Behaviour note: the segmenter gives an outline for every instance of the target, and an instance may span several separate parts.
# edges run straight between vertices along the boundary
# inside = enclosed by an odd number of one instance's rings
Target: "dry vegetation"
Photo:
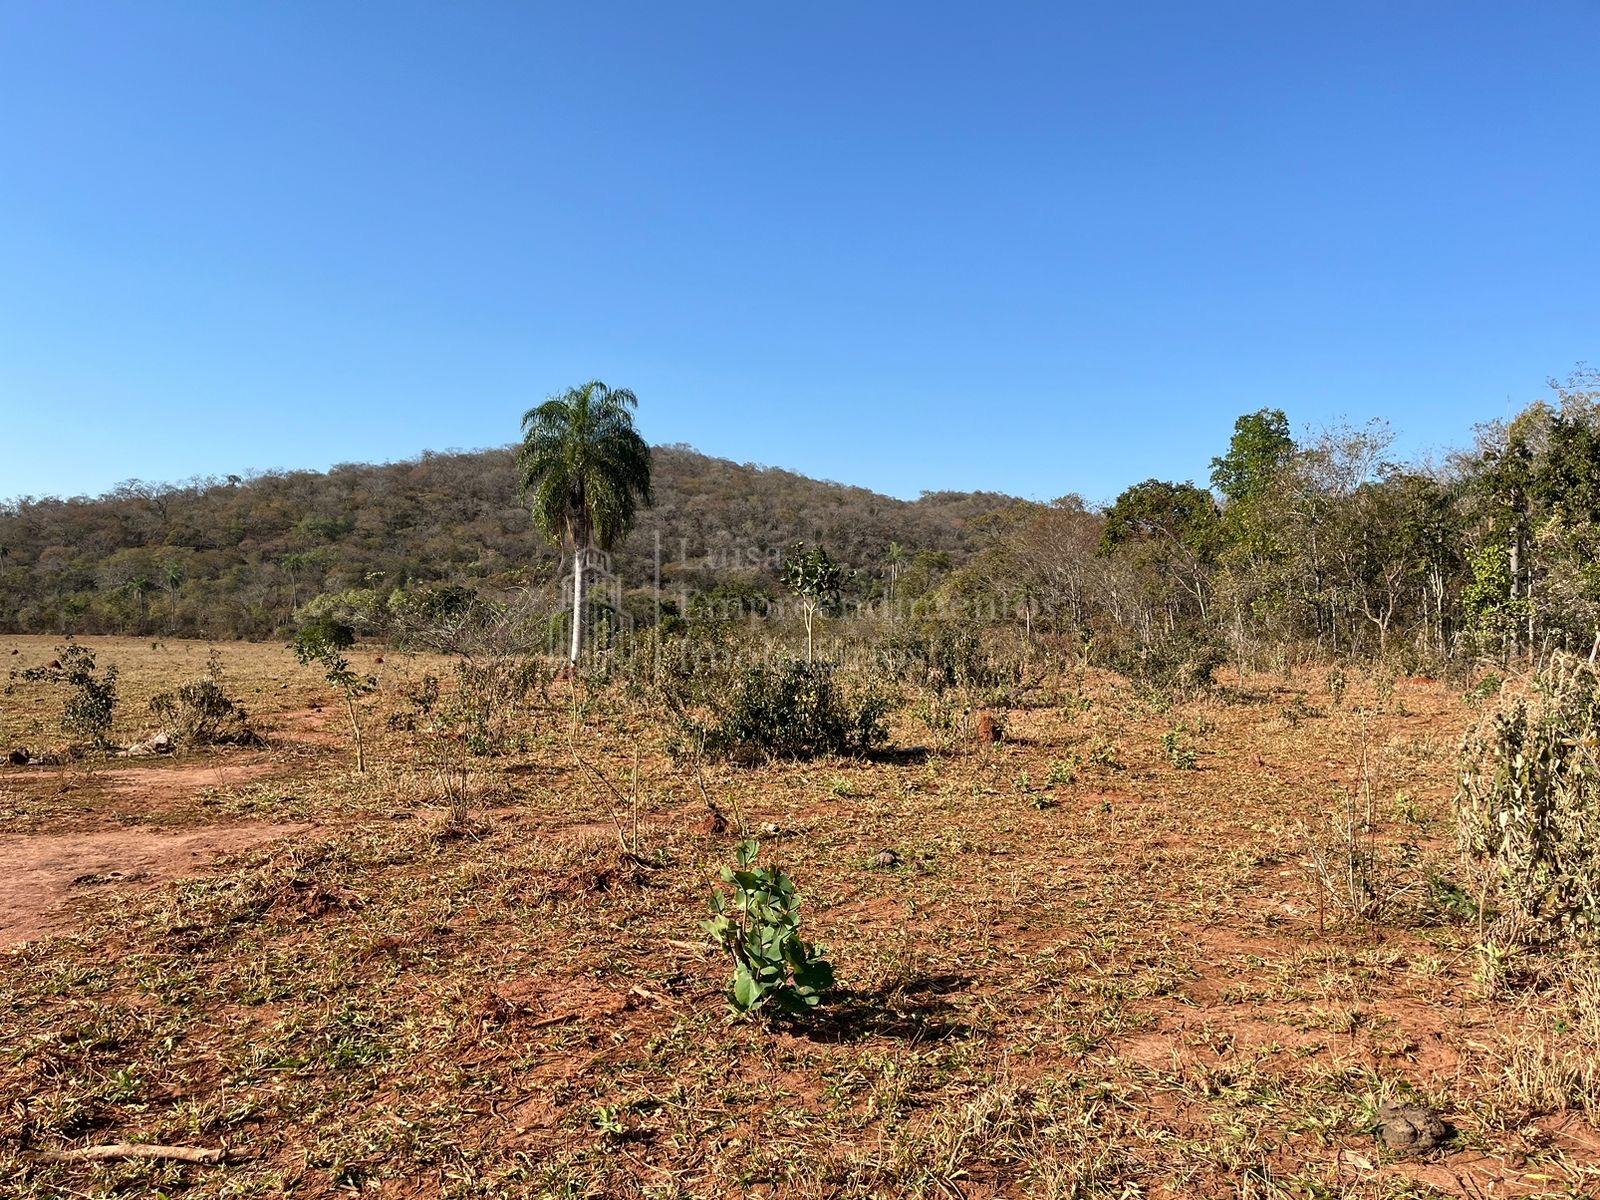
[[[1580,1196],[1600,1194],[1600,977],[1593,965],[1517,949],[1484,955],[1469,901],[1453,888],[1456,746],[1478,713],[1457,688],[1422,679],[1232,676],[1206,697],[1170,703],[1096,671],[1052,676],[1005,713],[1001,741],[931,740],[906,704],[891,719],[893,750],[869,759],[736,767],[671,760],[658,714],[622,689],[556,682],[526,708],[511,754],[441,759],[404,714],[424,674],[453,683],[448,661],[355,651],[352,665],[380,682],[365,704],[369,771],[352,771],[340,699],[280,646],[224,645],[220,665],[266,745],[186,749],[171,757],[0,767],[0,831],[12,864],[70,834],[119,832],[130,861],[150,838],[262,833],[242,852],[68,881],[51,936],[0,951],[0,1175],[6,1196],[834,1196],[1273,1197]],[[728,971],[698,930],[712,882],[738,841],[741,819],[800,886],[805,936],[829,953],[840,986],[810,1022],[733,1021],[722,999]],[[147,700],[204,671],[205,644],[89,639],[100,660],[121,667],[118,745],[148,735]],[[54,746],[59,701],[44,684],[15,683],[0,709],[0,748]],[[1387,1103],[1425,1104],[1452,1127],[1443,1147],[1415,1159],[1391,1154],[1372,1133]],[[223,1163],[52,1161],[66,1147],[133,1141],[223,1149]],[[0,643],[14,665],[44,662],[54,641],[16,636]]]

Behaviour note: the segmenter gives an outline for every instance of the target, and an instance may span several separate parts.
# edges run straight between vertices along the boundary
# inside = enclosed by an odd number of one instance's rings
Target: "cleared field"
[[[1069,676],[1007,716],[1004,741],[932,751],[920,725],[897,723],[894,752],[872,760],[687,771],[667,758],[655,716],[620,692],[554,686],[515,754],[472,760],[478,805],[468,832],[448,825],[417,737],[389,724],[408,682],[442,665],[399,653],[355,656],[381,683],[368,703],[369,772],[355,776],[336,698],[280,646],[221,645],[224,675],[268,744],[173,757],[0,767],[0,886],[35,896],[26,925],[0,906],[0,942],[52,932],[0,951],[0,1175],[6,1196],[750,1196],[1463,1197],[1600,1195],[1594,1050],[1554,989],[1508,1000],[1482,980],[1474,936],[1428,883],[1431,865],[1449,860],[1455,744],[1476,713],[1457,692],[1430,680],[1354,680],[1336,699],[1320,677],[1238,679],[1216,696],[1167,708],[1106,675]],[[841,994],[806,1027],[729,1020],[721,996],[728,974],[698,931],[714,876],[740,837],[709,818],[701,786],[726,815],[740,815],[800,886],[807,935],[829,950]],[[1415,881],[1381,924],[1342,924],[1320,904],[1304,864],[1343,792],[1358,786],[1365,756],[1378,801],[1381,841]],[[95,638],[85,642],[123,673],[119,742],[148,733],[147,699],[204,668],[207,645]],[[1443,1149],[1415,1160],[1392,1156],[1371,1134],[1379,1105],[1410,1098],[1433,1106],[1455,1130]],[[13,682],[0,707],[0,750],[56,744],[57,702],[43,685]],[[136,1141],[225,1148],[224,1164],[47,1162],[66,1146]],[[32,666],[52,654],[50,639],[0,638],[0,661]]]

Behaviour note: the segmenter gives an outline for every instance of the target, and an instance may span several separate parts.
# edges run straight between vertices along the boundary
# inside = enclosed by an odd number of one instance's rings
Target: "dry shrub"
[[[698,696],[707,717],[696,717],[682,700],[668,700],[679,726],[668,748],[681,757],[698,751],[710,758],[746,763],[787,759],[802,760],[829,755],[864,757],[885,743],[888,736],[885,720],[889,699],[867,688],[848,686],[830,664],[791,661],[780,666],[751,666],[735,677],[727,689]]]
[[[1591,946],[1600,940],[1600,675],[1584,661],[1560,656],[1536,676],[1533,695],[1506,698],[1486,724],[1468,735],[1463,747],[1456,805],[1460,845],[1477,878],[1484,910],[1496,913],[1494,939],[1505,945],[1525,945],[1564,935]]]
[[[515,654],[485,654],[474,657],[461,656],[456,665],[456,689],[442,709],[443,724],[476,755],[498,755],[524,748],[523,721],[539,708],[548,695],[550,672],[546,665],[536,658]]]
[[[470,811],[474,794],[473,777],[465,762],[453,756],[445,756],[434,764],[434,774],[438,800],[445,807],[446,813],[445,823],[447,828],[454,831],[466,831],[470,826]]]
[[[621,849],[614,835],[582,831],[560,839],[547,848],[540,864],[541,885],[535,891],[531,899],[568,898],[642,886],[647,879],[637,857]]]
[[[1187,698],[1209,691],[1214,685],[1214,674],[1227,663],[1227,655],[1222,645],[1207,631],[1181,629],[1145,637],[1130,634],[1105,637],[1097,646],[1095,656],[1101,663],[1145,689],[1174,698]]]
[[[261,741],[249,724],[247,711],[226,694],[219,653],[213,649],[208,658],[205,674],[199,679],[181,685],[173,691],[158,694],[148,702],[151,714],[161,720],[175,742],[184,746],[200,746],[220,744],[257,745]]]
[[[1358,785],[1344,792],[1329,815],[1326,830],[1309,841],[1305,867],[1317,891],[1320,919],[1331,909],[1338,918],[1374,923],[1384,919],[1403,896],[1419,888],[1422,882],[1415,871],[1420,851],[1413,843],[1389,841],[1381,836],[1374,795],[1374,769],[1366,744],[1362,744]]]

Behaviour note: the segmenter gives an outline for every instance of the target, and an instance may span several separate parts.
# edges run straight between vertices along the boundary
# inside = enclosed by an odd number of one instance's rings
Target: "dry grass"
[[[607,692],[573,706],[561,687],[526,722],[518,754],[471,760],[472,836],[449,836],[451,800],[420,737],[385,725],[404,680],[442,666],[392,654],[357,662],[380,675],[369,774],[354,776],[330,695],[280,647],[222,646],[225,670],[271,743],[266,750],[214,750],[158,765],[174,777],[159,791],[112,788],[105,765],[0,769],[0,833],[56,832],[149,821],[171,827],[311,819],[314,831],[161,885],[102,889],[74,902],[67,934],[8,952],[0,990],[0,1175],[6,1196],[841,1196],[1264,1197],[1586,1196],[1600,1191],[1594,1079],[1595,975],[1575,971],[1512,994],[1483,987],[1471,923],[1430,907],[1420,886],[1378,923],[1319,925],[1305,830],[1327,828],[1331,796],[1359,790],[1362,733],[1384,766],[1372,799],[1382,846],[1414,843],[1424,866],[1447,860],[1453,746],[1473,713],[1440,684],[1355,678],[1329,708],[1321,678],[1237,680],[1228,694],[1161,710],[1110,677],[1007,714],[1004,742],[882,759],[705,771],[706,793],[750,824],[802,888],[806,935],[828,949],[842,994],[809,1031],[729,1022],[720,1001],[723,965],[695,947],[707,888],[737,835],[703,832],[700,781],[666,759],[654,716]],[[207,647],[92,639],[123,671],[128,715],[113,735],[131,741],[139,699],[202,669]],[[1395,1098],[1433,1103],[1458,1130],[1446,1153],[1426,1162],[1387,1161],[1369,1132],[1376,1107]],[[42,1163],[40,1150],[129,1139],[228,1147],[226,1166]],[[0,709],[0,746],[54,741],[47,698],[17,690]],[[267,773],[186,792],[183,771],[259,763]],[[0,639],[14,664],[39,660],[47,640]],[[926,744],[926,730],[907,715],[895,732],[901,749]],[[1176,728],[1195,756],[1177,762],[1162,737]]]

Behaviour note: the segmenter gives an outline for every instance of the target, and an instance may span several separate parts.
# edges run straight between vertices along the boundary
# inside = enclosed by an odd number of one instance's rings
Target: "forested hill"
[[[317,594],[363,588],[385,590],[422,581],[447,581],[495,588],[548,581],[556,570],[555,552],[537,532],[517,496],[512,448],[426,455],[412,462],[340,465],[327,472],[290,471],[164,486],[132,482],[98,498],[19,500],[0,506],[0,630],[21,631],[131,632],[267,637],[291,623],[295,608]],[[794,540],[820,541],[840,560],[868,574],[878,574],[895,542],[909,554],[930,550],[962,560],[986,515],[1019,502],[990,493],[931,493],[913,503],[789,472],[712,458],[680,445],[654,450],[656,507],[648,511],[614,561],[629,585],[649,585],[659,543],[665,583],[699,589],[726,582],[771,583],[771,565]]]

